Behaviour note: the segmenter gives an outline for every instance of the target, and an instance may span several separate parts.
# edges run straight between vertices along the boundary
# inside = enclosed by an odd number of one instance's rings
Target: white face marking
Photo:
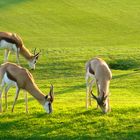
[[[36,59],[35,57],[33,60],[29,61],[29,63],[28,63],[30,68],[33,69],[35,69]]]
[[[46,101],[45,106],[44,104],[44,108],[48,114],[51,113],[50,107],[49,106],[50,102]]]
[[[109,110],[108,101],[107,100],[103,103],[105,103],[105,106],[100,106],[103,112],[103,113],[107,113]]]

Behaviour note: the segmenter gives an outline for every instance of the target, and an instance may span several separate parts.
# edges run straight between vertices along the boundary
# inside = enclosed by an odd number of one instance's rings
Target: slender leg
[[[3,79],[5,73],[5,69],[0,69],[0,87],[3,87],[5,83]]]
[[[8,107],[7,100],[7,92],[5,90],[5,110],[6,112]]]
[[[25,92],[24,90],[25,94],[25,99],[26,109],[26,113],[28,113],[28,98],[26,90]]]
[[[86,83],[86,109],[88,109],[88,103],[89,93],[88,95],[89,91],[89,87],[88,80],[88,75],[86,73],[86,79],[85,77]]]
[[[97,94],[99,97],[100,91],[99,86],[96,80],[97,86]],[[98,109],[99,105],[98,107],[98,102],[97,104],[97,108],[95,109]]]
[[[7,98],[7,94],[11,86],[12,85],[9,85],[5,87],[5,111],[6,111],[8,107]]]
[[[2,112],[2,93],[4,88],[4,84],[3,82],[0,86],[1,86],[0,95],[0,112]]]
[[[12,108],[12,113],[14,111],[14,107],[18,97],[20,89],[17,87],[16,89],[16,93],[14,102]]]
[[[88,91],[88,86],[87,84],[86,95],[86,109],[88,109],[89,101],[88,103],[89,99],[88,101],[89,96]]]
[[[2,92],[0,92],[0,112],[2,112]]]
[[[7,62],[10,51],[7,49],[6,48],[4,58],[4,62]]]
[[[88,98],[89,101],[89,105],[91,106],[91,94],[90,94],[92,90],[94,82],[94,79],[92,79],[89,85],[90,85],[89,88],[89,94],[88,92],[89,96],[89,100]]]
[[[17,47],[16,56],[16,60],[19,65],[20,65],[19,60],[19,49]]]
[[[95,81],[94,76],[95,75],[91,76],[93,78],[90,82],[89,76],[90,77],[87,72],[86,74],[86,79],[85,77],[86,81],[86,108],[88,108],[89,104],[91,107],[91,92]]]
[[[3,80],[2,79],[2,84],[0,86],[1,90],[0,88],[0,98],[2,95],[2,93],[5,85]]]

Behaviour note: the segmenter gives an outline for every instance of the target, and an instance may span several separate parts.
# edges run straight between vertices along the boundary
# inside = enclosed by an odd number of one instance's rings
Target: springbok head
[[[107,113],[109,110],[108,97],[108,95],[105,95],[105,94],[103,91],[103,95],[100,99],[100,97],[96,97],[92,92],[91,90],[91,94],[93,98],[97,101],[97,103],[101,109],[103,113]]]
[[[39,57],[39,55],[41,51],[37,53],[36,52],[36,48],[35,48],[33,57],[29,60],[29,66],[31,70],[34,70],[35,68],[36,63]]]
[[[45,96],[45,101],[44,108],[48,114],[52,113],[53,109],[52,110],[52,105],[54,98],[53,85],[51,85],[49,94]]]

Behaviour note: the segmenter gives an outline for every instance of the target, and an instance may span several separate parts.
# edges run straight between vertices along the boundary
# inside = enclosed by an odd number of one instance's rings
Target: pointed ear
[[[50,90],[49,94],[51,102],[53,102],[54,98],[53,85],[51,83]]]
[[[36,53],[36,49],[35,47],[33,54],[34,52],[34,56]]]
[[[90,93],[95,100],[97,101],[99,99],[93,94],[92,90]]]

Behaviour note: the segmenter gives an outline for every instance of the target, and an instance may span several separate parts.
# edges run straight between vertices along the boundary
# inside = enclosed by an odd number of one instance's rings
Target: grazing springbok
[[[35,66],[37,59],[38,61],[39,53],[36,53],[36,55],[34,50],[34,54],[30,53],[30,52],[24,45],[22,40],[17,34],[8,32],[0,32],[0,49],[5,49],[4,62],[7,62],[9,53],[11,52],[15,52],[16,54],[16,58],[18,65],[19,63],[19,54],[21,54],[28,62],[29,66],[31,69],[35,69]]]
[[[30,72],[26,69],[22,68],[22,67],[15,64],[14,63],[6,62],[0,66],[0,78],[2,89],[3,90],[4,89],[4,85],[6,84],[6,88],[5,89],[6,95],[5,97],[7,98],[7,93],[10,87],[14,85],[16,86],[16,93],[14,102],[12,108],[12,112],[13,112],[15,104],[17,100],[20,90],[21,89],[22,89],[28,92],[43,106],[47,113],[51,113],[52,111],[52,104],[54,99],[53,86],[51,85],[49,94],[48,95],[44,95],[40,90],[35,83],[34,79]],[[27,101],[27,95],[25,96],[26,106],[26,112],[28,112]],[[0,93],[0,98],[2,95],[2,91]],[[2,105],[0,105],[1,108],[0,109],[2,112]],[[7,103],[7,99],[4,100],[6,100],[6,105]],[[2,101],[1,102],[2,104]]]
[[[105,113],[108,113],[106,112],[110,111],[109,100],[109,87],[110,81],[112,77],[112,75],[111,71],[105,61],[99,58],[95,58],[90,60],[86,63],[86,83],[87,87],[86,96],[86,108],[88,108],[88,105],[91,105],[91,95],[97,102],[97,107],[100,106],[101,110]],[[97,98],[92,92],[92,88],[95,81],[96,81],[97,88],[97,92],[98,96]]]

